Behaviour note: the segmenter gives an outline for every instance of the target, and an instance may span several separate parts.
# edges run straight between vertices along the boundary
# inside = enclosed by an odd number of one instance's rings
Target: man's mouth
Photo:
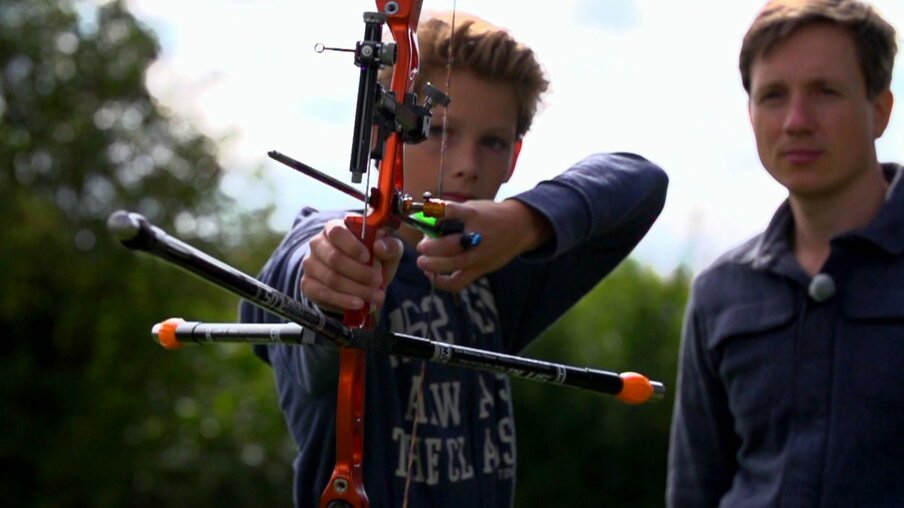
[[[823,152],[821,150],[813,149],[789,149],[782,152],[782,157],[793,164],[808,164],[813,162],[822,156]]]

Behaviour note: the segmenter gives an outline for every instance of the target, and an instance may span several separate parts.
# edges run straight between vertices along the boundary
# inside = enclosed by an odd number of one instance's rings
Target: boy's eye
[[[482,144],[488,148],[495,151],[505,150],[509,149],[510,145],[509,141],[499,136],[492,135],[490,136],[485,136],[482,140]]]
[[[436,122],[436,124],[431,124],[428,133],[428,139],[435,141],[442,141],[444,134],[447,140],[452,140],[458,132],[455,127],[446,125],[445,131],[441,122]]]

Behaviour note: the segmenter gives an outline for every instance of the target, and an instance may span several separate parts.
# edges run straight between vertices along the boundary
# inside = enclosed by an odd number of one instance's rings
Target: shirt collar
[[[886,163],[881,166],[884,175],[889,184],[884,203],[876,217],[866,227],[842,235],[861,238],[894,255],[904,253],[904,181],[904,167],[898,164]],[[749,252],[746,260],[755,268],[764,268],[783,255],[791,251],[790,239],[793,228],[793,217],[789,202],[785,200],[776,211],[766,229],[753,249]]]
[[[848,235],[863,239],[875,245],[890,254],[895,255],[904,253],[904,184],[900,183],[904,175],[904,167],[897,164],[883,164],[882,169],[886,179],[889,183],[889,187],[886,193],[885,201],[878,214],[866,227],[853,231]]]

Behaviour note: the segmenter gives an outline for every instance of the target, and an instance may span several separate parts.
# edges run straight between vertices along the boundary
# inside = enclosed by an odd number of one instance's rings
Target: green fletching
[[[425,216],[423,212],[417,212],[409,216],[416,221],[415,227],[419,230],[432,238],[436,238],[438,236],[436,230],[437,218]]]
[[[409,216],[412,218],[422,223],[435,227],[437,219],[433,217],[429,217],[425,216],[423,212],[417,212]]]

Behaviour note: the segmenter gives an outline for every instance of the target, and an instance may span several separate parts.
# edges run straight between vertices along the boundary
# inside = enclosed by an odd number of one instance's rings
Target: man
[[[850,507],[901,506],[904,501],[904,376],[904,189],[899,185],[901,166],[878,163],[874,142],[885,130],[892,108],[891,77],[896,48],[894,29],[869,6],[855,0],[772,0],[761,10],[745,37],[740,56],[740,68],[759,156],[768,173],[788,190],[788,197],[763,233],[722,257],[695,279],[685,325],[670,451],[667,499],[669,506],[829,506]]]
[[[380,323],[398,331],[453,343],[509,353],[519,352],[625,258],[647,231],[663,207],[668,177],[660,169],[637,155],[619,154],[591,156],[556,178],[504,202],[492,201],[501,185],[511,176],[522,138],[528,130],[547,82],[532,52],[505,31],[478,18],[458,14],[453,34],[447,14],[420,23],[419,38],[423,78],[416,83],[418,90],[425,81],[445,84],[449,47],[453,47],[452,104],[435,114],[431,139],[404,149],[406,190],[417,196],[426,190],[451,201],[446,216],[463,221],[467,231],[481,233],[482,243],[465,251],[459,242],[460,234],[433,240],[404,225],[398,232],[381,231],[374,248],[375,266],[368,266],[368,252],[341,220],[348,212],[322,213],[306,207],[263,271],[262,280],[330,313],[376,305],[381,309]],[[372,507],[464,507],[468,506],[509,507],[513,502],[516,449],[510,387],[507,376],[370,354],[367,361],[364,479]],[[270,346],[261,352],[275,370],[281,406],[299,451],[295,463],[295,501],[298,506],[316,506],[333,467],[338,353],[335,348]],[[273,320],[264,313],[245,306],[243,321]]]

